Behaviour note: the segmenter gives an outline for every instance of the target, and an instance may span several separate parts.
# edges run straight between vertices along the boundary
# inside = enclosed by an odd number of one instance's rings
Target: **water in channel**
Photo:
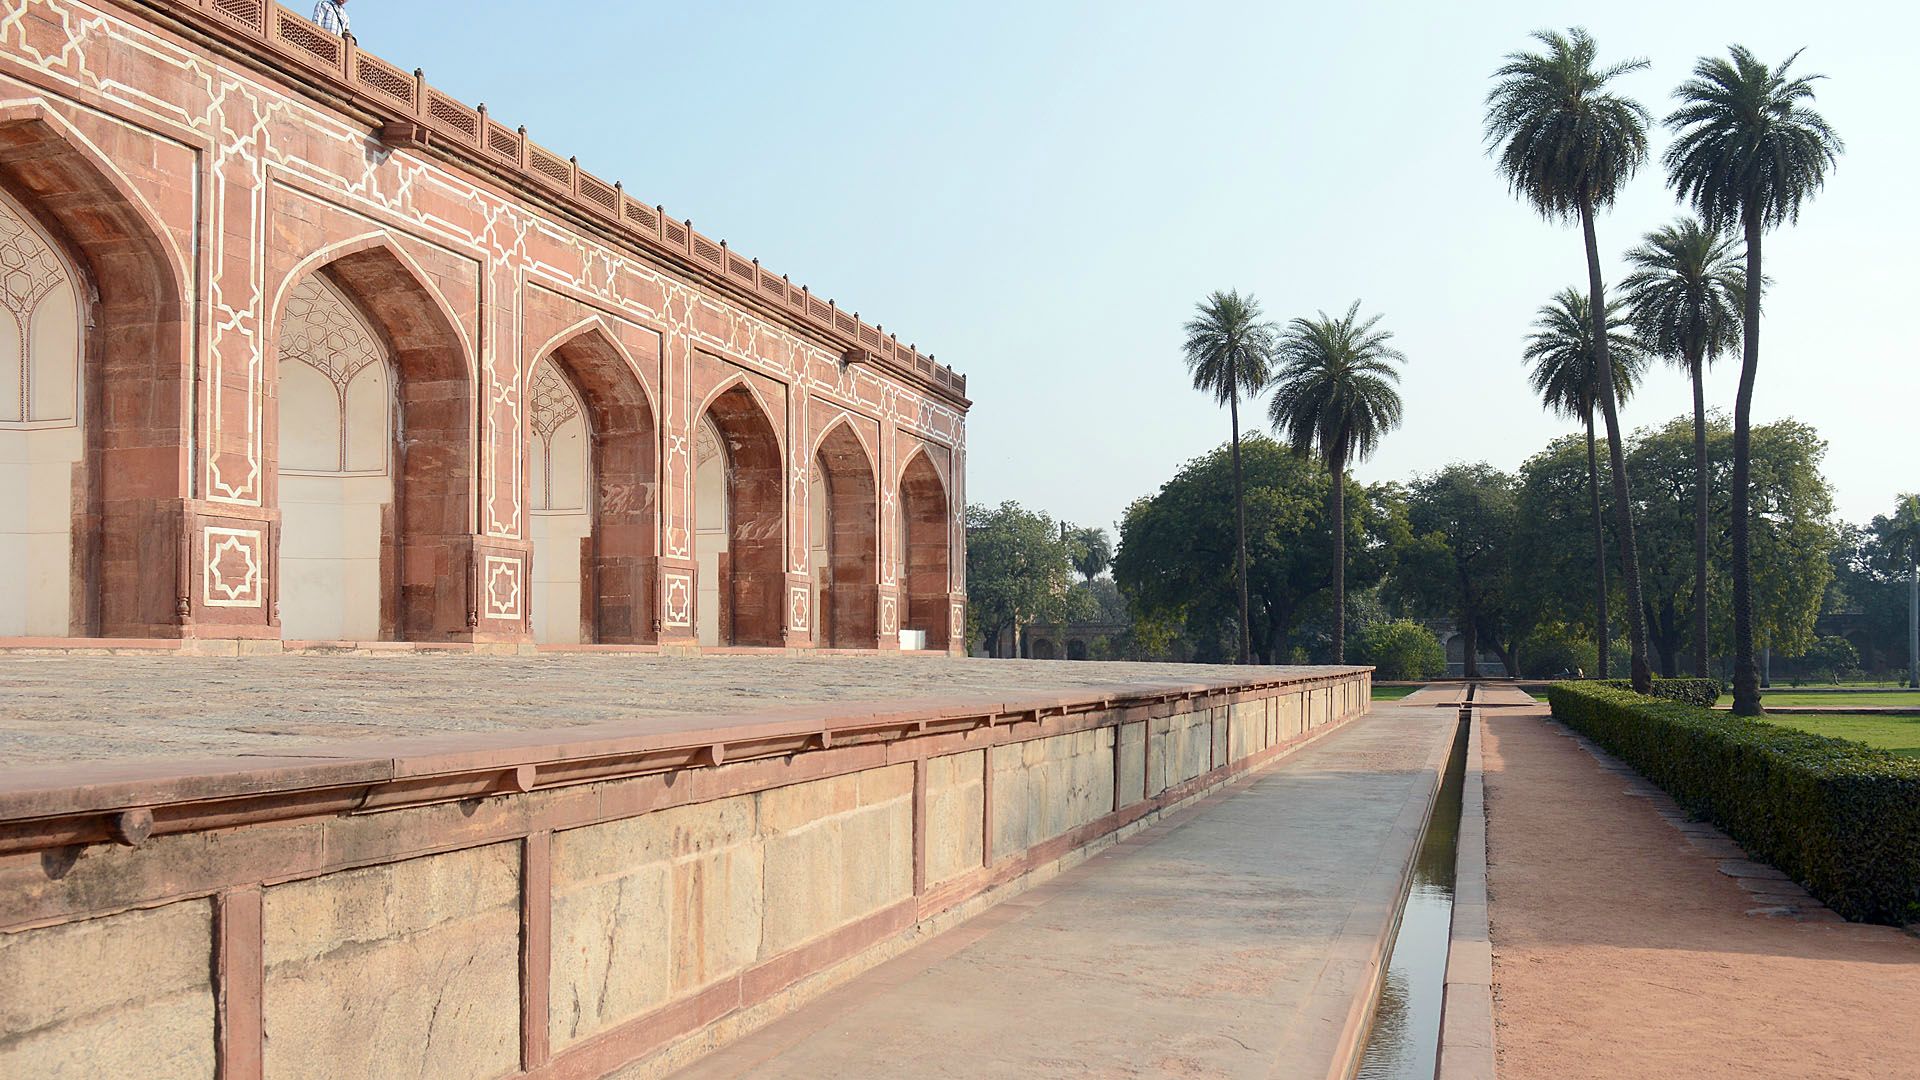
[[[1396,934],[1357,1080],[1430,1080],[1435,1074],[1454,892],[1456,852],[1465,772],[1468,725],[1464,719],[1458,726],[1442,782],[1417,856],[1408,896]]]

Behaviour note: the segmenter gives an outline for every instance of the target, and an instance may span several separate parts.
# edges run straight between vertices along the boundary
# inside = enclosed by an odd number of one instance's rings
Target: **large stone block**
[[[980,866],[982,861],[984,793],[983,773],[986,751],[974,751],[929,759],[926,800],[926,879],[929,884],[943,883]]]
[[[90,1080],[107,1077],[212,1078],[215,1072],[215,1007],[211,979],[212,933],[211,906],[203,900],[0,935],[0,1076]]]
[[[669,931],[667,862],[662,860],[626,867],[625,871],[563,886],[556,875],[552,905],[549,1015],[551,1044],[558,1050],[664,1004],[669,1000]],[[554,836],[556,866],[565,837],[594,830],[584,829]]]
[[[310,1078],[387,1076],[476,1078],[506,1075],[517,1066],[519,1018],[519,852],[516,844],[493,845],[344,872],[266,889],[263,907],[265,1059],[265,1076]]]

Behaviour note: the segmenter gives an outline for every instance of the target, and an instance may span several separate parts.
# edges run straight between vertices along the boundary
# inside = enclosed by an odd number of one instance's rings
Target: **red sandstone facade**
[[[257,0],[14,0],[0,16],[0,188],[73,267],[83,310],[77,409],[85,450],[73,463],[69,637],[281,640],[283,330],[292,293],[315,279],[372,331],[390,390],[390,496],[377,509],[378,638],[408,642],[515,645],[533,639],[535,562],[529,508],[535,367],[549,364],[584,418],[587,503],[578,559],[580,641],[605,645],[695,646],[704,583],[720,646],[898,648],[905,629],[942,652],[962,649],[965,380],[911,348],[461,103],[275,5]],[[696,441],[715,432],[725,467],[724,550],[703,574],[696,552]]]

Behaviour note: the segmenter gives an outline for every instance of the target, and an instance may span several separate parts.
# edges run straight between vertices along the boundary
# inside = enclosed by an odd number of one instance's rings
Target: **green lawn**
[[[1788,689],[1763,691],[1762,700],[1764,707],[1781,706],[1804,706],[1844,708],[1870,706],[1905,706],[1920,707],[1920,691],[1891,689],[1882,691],[1823,692]],[[1731,695],[1722,695],[1722,703],[1731,703]]]
[[[1373,686],[1372,691],[1372,701],[1382,701],[1399,700],[1421,688],[1417,686]]]
[[[1872,715],[1841,715],[1826,716],[1793,716],[1771,715],[1765,718],[1769,723],[1801,731],[1860,742],[1889,751],[1904,757],[1920,759],[1920,717]]]

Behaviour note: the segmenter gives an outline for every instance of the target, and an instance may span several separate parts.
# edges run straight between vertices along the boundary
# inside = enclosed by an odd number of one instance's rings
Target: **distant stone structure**
[[[257,0],[23,0],[0,17],[0,501],[15,509],[0,525],[0,639],[386,640],[477,647],[555,644],[962,649],[966,380],[912,347],[498,122],[287,9]]]

